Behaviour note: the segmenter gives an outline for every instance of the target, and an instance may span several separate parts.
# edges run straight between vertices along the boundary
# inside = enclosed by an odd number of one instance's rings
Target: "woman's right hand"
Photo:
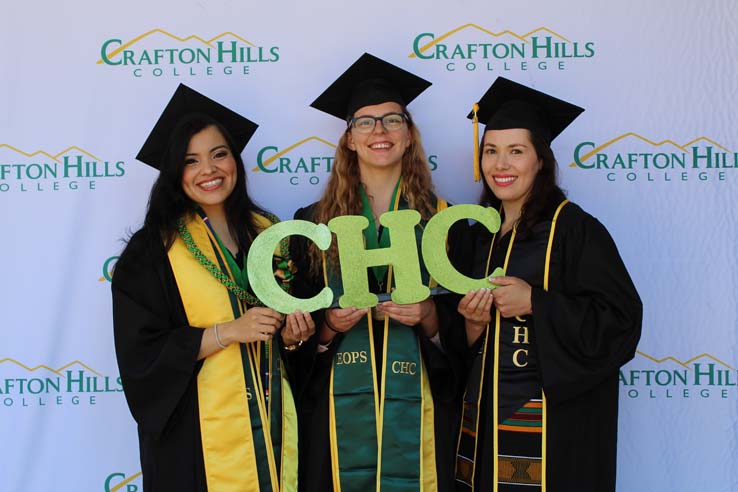
[[[367,314],[368,310],[367,308],[359,309],[352,307],[347,308],[336,308],[326,310],[325,316],[331,328],[339,332],[344,332],[348,331],[357,324],[360,319]]]
[[[476,291],[471,291],[460,300],[457,310],[465,319],[465,326],[467,334],[467,341],[470,346],[477,340],[488,323],[491,322],[491,309],[493,305],[494,297],[493,290],[483,288]]]
[[[281,326],[283,321],[283,316],[272,309],[265,307],[255,307],[248,310],[240,317],[232,321],[220,325],[219,329],[221,341],[226,345],[235,342],[245,343],[270,340],[272,337]]]
[[[345,333],[355,326],[363,316],[367,316],[368,308],[359,309],[352,307],[348,308],[339,308],[327,309],[325,312],[325,319],[321,331],[319,340],[321,344],[325,345],[331,342],[337,333]]]

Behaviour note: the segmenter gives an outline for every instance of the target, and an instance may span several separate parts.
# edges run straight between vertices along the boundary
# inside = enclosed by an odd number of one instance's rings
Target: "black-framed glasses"
[[[377,121],[381,122],[382,126],[387,132],[396,131],[402,128],[405,123],[409,120],[409,116],[404,113],[398,113],[392,112],[379,117],[371,116],[362,116],[349,119],[349,125],[355,129],[358,133],[371,133],[375,128]]]

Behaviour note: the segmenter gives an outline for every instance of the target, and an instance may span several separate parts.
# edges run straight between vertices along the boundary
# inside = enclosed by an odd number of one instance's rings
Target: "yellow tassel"
[[[479,109],[479,106],[476,102],[473,106],[473,116],[472,121],[473,125],[474,141],[473,165],[474,173],[474,181],[476,182],[480,181],[479,154],[479,131],[478,118],[477,113]]]

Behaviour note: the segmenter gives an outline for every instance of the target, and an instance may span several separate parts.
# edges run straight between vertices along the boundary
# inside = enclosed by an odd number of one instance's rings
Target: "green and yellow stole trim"
[[[427,374],[420,349],[420,343],[413,329],[385,317],[384,321],[382,353],[377,355],[373,337],[374,321],[370,313],[346,333],[334,358],[330,378],[329,401],[329,421],[333,485],[334,491],[353,492],[365,492],[371,490],[386,492],[414,491],[437,492],[433,401]],[[377,242],[373,218],[365,203],[365,214],[370,222],[366,238],[367,247],[386,247],[389,243],[385,235]],[[400,208],[401,186],[399,182],[394,195],[392,211]],[[387,270],[387,293],[392,289],[392,265]],[[382,373],[378,379],[376,361],[381,357]],[[437,210],[445,208],[447,202],[438,199]],[[378,278],[385,277],[381,267],[374,271]],[[374,241],[369,240],[373,233]]]
[[[197,378],[202,448],[208,489],[229,492],[264,492],[297,491],[297,424],[293,398],[282,362],[270,343],[233,344],[206,358]],[[189,323],[193,327],[207,327],[239,317],[247,310],[246,306],[208,271],[200,263],[187,248],[181,237],[177,237],[168,254]],[[215,236],[199,216],[193,216],[185,224],[199,250],[235,282],[234,275]],[[258,227],[262,230],[272,224],[265,218],[257,214]],[[260,373],[264,366],[271,373],[265,386]]]
[[[481,407],[490,330],[489,323],[485,329],[480,374],[478,388],[475,388],[477,397],[470,405],[467,401],[467,394],[463,395],[465,402],[462,413],[461,429],[457,446],[457,485],[466,485],[466,490],[475,491],[476,461],[480,418],[478,412]],[[499,466],[499,428],[498,424],[499,414],[499,391],[497,383],[499,379],[499,364],[501,317],[499,310],[495,310],[494,352],[492,421],[495,423],[493,437],[493,487],[492,492],[498,492],[500,471]],[[562,209],[570,201],[564,200],[559,205],[554,213],[550,229],[544,265],[543,288],[548,292],[551,255],[557,220]],[[546,444],[547,406],[545,394],[542,389],[542,432],[541,491],[546,492],[546,467],[547,463]],[[503,267],[507,272],[511,253],[516,236],[517,229],[513,228]],[[495,237],[493,237],[489,251],[484,275],[489,275],[490,263]],[[470,443],[471,440],[472,456],[461,458],[461,448]]]

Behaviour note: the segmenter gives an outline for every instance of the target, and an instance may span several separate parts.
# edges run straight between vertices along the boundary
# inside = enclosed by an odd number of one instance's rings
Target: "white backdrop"
[[[464,115],[499,74],[584,106],[587,110],[553,145],[568,195],[608,226],[643,298],[645,315],[638,355],[621,373],[618,491],[738,491],[738,230],[734,201],[738,190],[738,59],[738,4],[732,0],[696,2],[681,1],[555,2],[465,0],[438,6],[417,0],[356,2],[257,2],[171,1],[106,4],[98,2],[5,2],[0,35],[0,202],[5,212],[0,219],[0,324],[3,334],[0,346],[0,491],[141,491],[135,427],[122,395],[113,351],[109,275],[126,234],[140,226],[155,171],[133,159],[177,83],[183,82],[262,124],[245,151],[250,191],[261,204],[284,219],[320,194],[343,123],[308,107],[311,100],[365,50],[425,77],[435,84],[409,106],[423,133],[438,192],[454,203],[475,202],[479,191],[471,180],[471,127]]]

